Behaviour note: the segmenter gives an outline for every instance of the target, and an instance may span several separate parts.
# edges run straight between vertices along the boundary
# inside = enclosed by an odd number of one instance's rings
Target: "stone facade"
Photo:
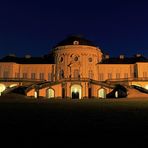
[[[116,84],[121,84],[126,87],[129,87],[134,84],[135,85],[141,86],[146,89],[148,88],[148,60],[145,58],[144,60],[137,57],[137,61],[132,59],[126,59],[122,54],[120,57],[113,60],[108,56],[104,56],[101,50],[96,46],[92,45],[86,40],[82,38],[77,37],[73,37],[70,41],[66,42],[62,42],[62,44],[58,44],[52,51],[52,56],[55,58],[53,63],[49,62],[43,63],[41,62],[45,60],[43,58],[40,63],[38,60],[36,63],[28,62],[20,62],[13,57],[8,60],[3,58],[0,62],[0,73],[1,83],[8,87],[8,81],[14,79],[13,83],[17,85],[25,85],[25,83],[18,83],[18,80],[22,80],[22,82],[29,80],[34,80],[34,83],[30,85],[27,85],[26,96],[33,96],[36,98],[40,96],[48,98],[75,98],[79,99],[90,98],[106,98],[106,95],[111,92],[114,88]],[[31,61],[33,57],[26,57],[26,61],[28,60]],[[47,56],[48,59],[52,58]]]

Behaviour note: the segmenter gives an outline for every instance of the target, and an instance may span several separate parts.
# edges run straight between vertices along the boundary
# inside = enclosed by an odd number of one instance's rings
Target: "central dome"
[[[65,39],[56,45],[55,47],[61,46],[72,45],[83,45],[92,46],[96,47],[95,43],[94,45],[92,41],[88,40],[83,37],[79,35],[72,35],[70,36],[69,36]]]

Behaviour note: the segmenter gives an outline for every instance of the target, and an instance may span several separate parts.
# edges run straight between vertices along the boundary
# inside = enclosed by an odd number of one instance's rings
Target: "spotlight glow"
[[[148,83],[145,87],[148,91]]]

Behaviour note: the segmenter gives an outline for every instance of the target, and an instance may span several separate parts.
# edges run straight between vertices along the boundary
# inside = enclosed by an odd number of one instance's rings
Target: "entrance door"
[[[72,85],[71,88],[71,98],[74,99],[81,99],[82,95],[82,89],[80,85],[74,84],[76,85]]]
[[[79,92],[72,92],[72,99],[79,99]]]

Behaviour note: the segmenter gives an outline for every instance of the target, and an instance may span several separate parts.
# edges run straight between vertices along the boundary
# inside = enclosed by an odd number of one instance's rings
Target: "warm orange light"
[[[148,91],[148,83],[145,87]]]

